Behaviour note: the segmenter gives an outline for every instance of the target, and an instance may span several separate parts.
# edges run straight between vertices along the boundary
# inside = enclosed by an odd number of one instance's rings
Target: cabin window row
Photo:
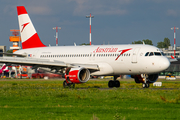
[[[118,56],[121,54],[65,54],[63,55],[42,55],[39,57],[43,58],[41,57],[46,58],[50,58],[63,57],[92,57],[90,56],[96,57],[94,56],[99,57],[109,57],[114,56]],[[130,54],[128,53],[127,54],[123,54],[120,56],[130,56]]]

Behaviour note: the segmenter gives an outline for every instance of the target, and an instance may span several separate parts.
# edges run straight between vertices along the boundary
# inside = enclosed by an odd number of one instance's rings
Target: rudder
[[[19,26],[21,37],[22,45],[22,49],[34,48],[41,47],[46,47],[41,41],[35,29],[27,12],[24,6],[17,6],[17,12],[18,16]]]

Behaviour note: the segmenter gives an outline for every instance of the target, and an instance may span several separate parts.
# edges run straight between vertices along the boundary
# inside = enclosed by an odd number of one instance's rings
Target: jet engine
[[[153,83],[157,81],[159,75],[157,74],[148,74],[150,75],[146,75],[147,83]],[[145,83],[145,81],[142,75],[133,75],[132,78],[134,78],[135,82],[138,83]]]
[[[84,83],[88,81],[90,77],[90,73],[88,69],[81,67],[77,67],[79,68],[67,68],[65,74],[65,78],[67,83]]]

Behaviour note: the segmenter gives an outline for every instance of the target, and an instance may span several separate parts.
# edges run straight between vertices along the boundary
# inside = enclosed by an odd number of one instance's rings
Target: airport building
[[[166,70],[160,73],[160,76],[165,76],[169,74],[176,76],[180,76],[180,59],[176,59],[179,60],[175,62],[171,62],[171,63],[170,67]]]
[[[0,52],[3,52],[1,53],[6,52],[6,46],[0,46]],[[3,57],[3,54],[0,54],[0,57]]]
[[[176,47],[175,56],[175,58],[179,61],[173,62],[172,61],[170,67],[166,70],[160,73],[161,76],[164,76],[170,74],[177,76],[180,76],[180,47]],[[169,46],[169,48],[168,49],[164,49],[164,47],[162,50],[167,57],[170,58],[172,57],[170,56],[174,56],[174,53],[173,46]]]
[[[162,50],[167,57],[170,58],[171,58],[171,55],[174,56],[174,51],[172,46],[168,46],[170,47],[168,49],[162,48]],[[175,57],[178,58],[180,58],[180,47],[176,47]]]

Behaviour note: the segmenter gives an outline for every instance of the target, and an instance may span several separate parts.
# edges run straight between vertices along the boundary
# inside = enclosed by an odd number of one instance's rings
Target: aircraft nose
[[[164,57],[163,59],[159,60],[159,64],[161,69],[162,69],[162,71],[167,69],[170,65],[170,62],[168,58]]]

